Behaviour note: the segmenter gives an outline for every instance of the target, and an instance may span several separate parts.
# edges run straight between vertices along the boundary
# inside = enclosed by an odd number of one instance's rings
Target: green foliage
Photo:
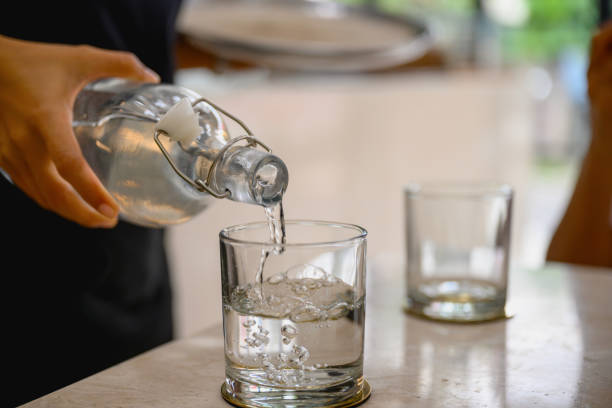
[[[542,62],[553,60],[557,58],[561,52],[568,48],[587,50],[589,45],[589,41],[597,20],[597,11],[594,0],[528,0],[530,15],[525,26],[517,28],[500,28],[500,35],[505,57],[510,62],[527,59]]]
[[[526,0],[529,10],[529,19],[523,27],[508,27],[494,26],[493,34],[498,36],[501,43],[504,56],[507,62],[513,62],[525,60],[544,62],[556,59],[562,51],[569,47],[586,51],[589,45],[589,41],[597,21],[597,0]],[[398,14],[407,13],[415,13],[422,16],[435,15],[455,16],[466,23],[473,21],[464,17],[474,14],[476,1],[472,0],[339,0],[345,3],[356,5],[374,5],[385,11]]]
[[[394,12],[406,12],[412,9],[423,10],[428,10],[435,13],[450,13],[465,14],[473,12],[473,8],[474,0],[379,0],[375,2],[381,9]]]
[[[354,5],[374,5],[382,10],[393,13],[404,13],[416,10],[420,11],[427,10],[431,12],[458,13],[471,13],[473,9],[474,0],[338,0],[341,2]]]
[[[590,28],[595,23],[597,15],[595,5],[596,1],[592,0],[529,0],[528,3],[530,11],[530,16],[527,28],[581,27]]]

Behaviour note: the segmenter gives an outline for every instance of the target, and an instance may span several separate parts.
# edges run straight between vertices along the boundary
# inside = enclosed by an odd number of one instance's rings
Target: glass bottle
[[[236,201],[269,207],[281,200],[288,183],[288,171],[282,160],[271,154],[266,146],[253,137],[250,131],[242,122],[192,91],[175,85],[139,83],[117,78],[110,78],[94,82],[86,86],[77,97],[74,107],[73,128],[83,154],[93,170],[120,205],[120,218],[139,225],[157,227],[184,222],[201,212],[216,198],[227,198]],[[195,140],[180,140],[157,126],[161,118],[173,107],[186,98],[198,116],[197,121],[201,129]],[[242,126],[248,134],[231,139],[221,115],[225,114]]]

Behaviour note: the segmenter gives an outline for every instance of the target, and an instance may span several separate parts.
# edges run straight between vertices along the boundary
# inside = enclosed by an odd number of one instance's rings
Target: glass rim
[[[480,197],[502,197],[511,198],[513,195],[513,189],[508,183],[494,182],[462,182],[445,181],[441,182],[435,182],[409,183],[404,186],[404,193],[409,197],[414,197],[419,196],[437,198],[456,198],[467,197],[471,198]]]
[[[348,238],[338,240],[314,242],[292,243],[286,243],[281,246],[285,247],[291,247],[295,248],[306,247],[335,246],[342,245],[363,240],[367,237],[367,230],[359,225],[348,223],[332,221],[314,220],[296,219],[294,220],[285,220],[285,225],[304,225],[332,227],[355,230],[357,234]],[[280,245],[269,241],[259,241],[238,239],[230,237],[228,234],[239,230],[261,228],[263,227],[268,228],[268,223],[265,221],[252,222],[234,225],[223,228],[219,233],[219,237],[221,241],[232,244],[243,245],[270,246],[276,246]]]

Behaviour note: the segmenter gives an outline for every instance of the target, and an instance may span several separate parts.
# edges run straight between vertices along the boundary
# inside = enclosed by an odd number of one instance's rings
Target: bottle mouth
[[[270,155],[259,162],[255,170],[251,183],[251,190],[253,193],[255,202],[264,206],[270,206],[280,201],[286,190],[288,182],[288,171],[286,166],[280,159],[273,155]]]

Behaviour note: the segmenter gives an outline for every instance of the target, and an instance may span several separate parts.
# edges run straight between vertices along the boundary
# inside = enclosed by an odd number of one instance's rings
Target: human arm
[[[158,82],[158,76],[147,68],[132,54],[126,52],[110,51],[88,46],[75,46],[30,42],[0,36],[0,166],[11,178],[14,184],[42,207],[86,227],[112,227],[117,223],[118,205],[101,183],[83,157],[72,129],[72,108],[78,92],[89,82],[104,77],[124,77],[139,81]]]
[[[608,25],[593,37],[590,66],[588,71],[589,95],[591,106],[591,124],[592,130],[590,146],[584,158],[572,197],[561,221],[553,236],[548,249],[547,260],[581,264],[612,267],[612,25]]]

